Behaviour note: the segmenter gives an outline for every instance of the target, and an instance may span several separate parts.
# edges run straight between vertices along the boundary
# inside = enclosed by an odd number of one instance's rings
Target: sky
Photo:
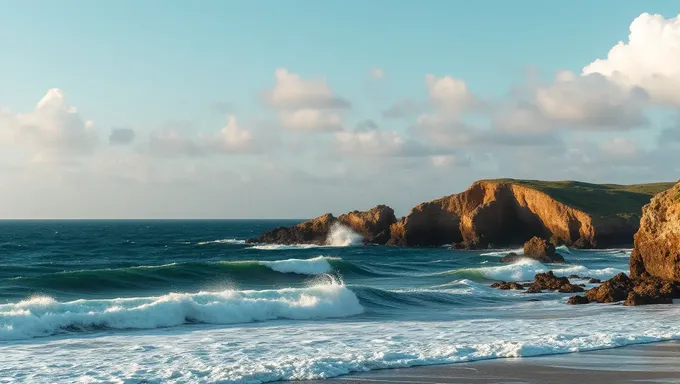
[[[387,204],[404,216],[417,203],[464,190],[477,179],[504,177],[624,184],[680,179],[680,12],[677,1],[623,2],[618,0],[555,2],[539,0],[507,1],[344,1],[114,0],[0,0],[0,218],[305,218]]]

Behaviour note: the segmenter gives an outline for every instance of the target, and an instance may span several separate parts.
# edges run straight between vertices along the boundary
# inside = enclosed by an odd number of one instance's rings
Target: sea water
[[[567,306],[568,294],[550,293],[528,295],[520,291],[498,291],[488,286],[496,280],[531,280],[536,273],[551,270],[561,276],[580,275],[573,283],[587,283],[586,277],[605,279],[628,269],[629,249],[582,251],[559,248],[567,264],[549,265],[524,260],[511,264],[500,264],[500,257],[514,250],[454,251],[443,248],[406,248],[362,245],[355,234],[345,228],[335,230],[327,246],[251,245],[244,241],[264,231],[295,221],[23,221],[0,222],[0,380],[37,383],[260,383],[284,380],[325,378],[369,370],[574,352],[680,338],[679,309],[671,306],[625,307],[618,305]]]

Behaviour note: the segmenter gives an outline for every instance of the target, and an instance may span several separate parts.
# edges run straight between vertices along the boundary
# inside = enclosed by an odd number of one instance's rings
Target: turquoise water
[[[497,280],[531,280],[535,273],[553,269],[557,275],[606,278],[627,269],[629,250],[576,251],[560,248],[568,263],[564,265],[547,265],[526,261],[508,265],[498,262],[510,250],[454,251],[444,248],[406,248],[355,245],[318,247],[245,244],[245,239],[292,221],[16,221],[0,222],[0,376],[30,382],[219,383],[257,383],[281,380],[331,377],[355,371],[483,359],[569,352],[676,338],[680,331],[671,319],[678,311],[653,307],[632,310],[618,306],[567,307],[567,295],[550,293],[528,296],[522,292],[493,290],[487,286]]]

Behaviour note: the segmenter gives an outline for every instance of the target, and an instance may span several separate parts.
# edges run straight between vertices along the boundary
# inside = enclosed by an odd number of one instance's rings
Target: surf
[[[15,303],[0,305],[0,340],[15,340],[54,335],[65,332],[111,329],[150,329],[174,327],[190,323],[219,324],[232,324],[260,322],[282,319],[295,320],[312,320],[347,317],[361,314],[364,310],[355,294],[340,281],[328,278],[326,282],[303,288],[287,288],[275,290],[226,290],[217,292],[171,293],[162,296],[93,300],[80,300],[60,302],[50,297],[38,296]]]

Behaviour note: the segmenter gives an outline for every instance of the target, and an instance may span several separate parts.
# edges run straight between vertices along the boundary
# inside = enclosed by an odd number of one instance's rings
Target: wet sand
[[[525,358],[501,359],[445,365],[383,370],[348,375],[331,379],[294,382],[298,384],[360,384],[377,383],[425,384],[438,383],[505,384],[576,384],[665,383],[680,383],[680,342],[665,342],[631,346],[606,350],[539,357]]]

